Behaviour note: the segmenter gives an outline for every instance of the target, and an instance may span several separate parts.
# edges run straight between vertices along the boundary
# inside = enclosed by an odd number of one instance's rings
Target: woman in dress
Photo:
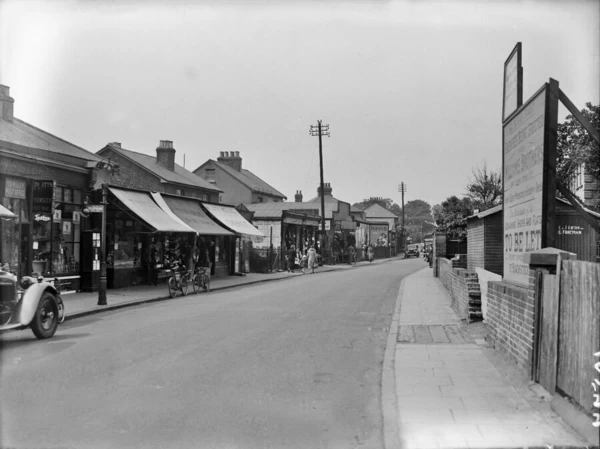
[[[314,245],[312,245],[308,251],[307,254],[308,264],[308,268],[310,268],[311,272],[311,274],[313,274],[317,261],[317,253],[314,247]]]

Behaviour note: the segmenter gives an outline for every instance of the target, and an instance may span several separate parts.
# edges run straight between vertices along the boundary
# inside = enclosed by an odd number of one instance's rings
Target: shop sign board
[[[88,205],[85,207],[89,212],[90,213],[103,213],[103,205]]]
[[[53,214],[54,181],[33,181],[33,202],[32,211],[35,213],[46,213]]]
[[[504,121],[523,104],[523,95],[522,91],[523,79],[523,75],[521,55],[521,44],[519,41],[504,64],[503,102],[503,111],[502,120]]]
[[[8,177],[5,178],[4,191],[4,197],[9,198],[22,199],[26,199],[26,182],[27,181]]]
[[[545,248],[554,237],[554,202],[547,199],[555,197],[555,176],[552,172],[556,167],[550,163],[551,145],[555,143],[549,141],[548,128],[556,125],[556,113],[558,106],[558,99],[549,96],[551,89],[546,83],[533,97],[503,124],[503,166],[504,194],[503,221],[504,249],[504,279],[518,284],[527,285],[529,281],[529,266],[523,260],[523,253]]]

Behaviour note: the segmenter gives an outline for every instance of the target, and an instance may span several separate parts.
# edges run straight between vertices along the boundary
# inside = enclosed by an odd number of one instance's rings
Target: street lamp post
[[[98,305],[107,305],[106,293],[107,289],[107,278],[106,255],[106,232],[107,198],[107,184],[103,183],[102,186],[102,214],[101,237],[101,244],[100,277],[99,288]]]

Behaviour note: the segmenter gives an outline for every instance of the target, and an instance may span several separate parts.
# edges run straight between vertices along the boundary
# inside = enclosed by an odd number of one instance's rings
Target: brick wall
[[[451,306],[460,319],[469,320],[472,315],[478,312],[471,313],[473,309],[472,304],[473,301],[479,301],[480,290],[476,274],[465,269],[453,266],[454,261],[443,258],[438,258],[439,274],[439,278],[448,291],[451,297]],[[479,314],[481,309],[479,307]]]
[[[503,216],[502,212],[497,212],[484,218],[484,240],[485,244],[484,253],[484,265],[481,267],[496,274],[503,275]]]
[[[484,267],[484,255],[485,251],[484,240],[485,232],[484,219],[473,218],[468,220],[467,229],[467,251],[468,255],[467,262],[467,269],[472,270]]]
[[[518,286],[503,281],[497,282],[489,282],[487,292],[488,299],[487,306],[487,316],[486,320],[489,326],[490,337],[494,345],[508,353],[520,367],[528,371],[531,369],[534,335],[534,272],[530,270],[530,281],[528,286]]]

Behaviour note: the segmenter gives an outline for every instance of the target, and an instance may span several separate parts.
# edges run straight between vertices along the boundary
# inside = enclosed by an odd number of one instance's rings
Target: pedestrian
[[[372,245],[369,245],[368,250],[368,256],[369,262],[372,262],[374,258],[374,249]]]
[[[286,256],[288,272],[294,273],[293,272],[294,266],[296,258],[296,254],[295,247],[293,244],[289,249]]]
[[[311,274],[315,273],[314,272],[315,266],[317,263],[317,253],[314,247],[314,245],[311,245],[311,246],[307,253],[307,258],[308,266],[311,270]]]
[[[355,252],[356,252],[354,247],[351,243],[348,247],[349,264],[354,265],[355,263]]]

